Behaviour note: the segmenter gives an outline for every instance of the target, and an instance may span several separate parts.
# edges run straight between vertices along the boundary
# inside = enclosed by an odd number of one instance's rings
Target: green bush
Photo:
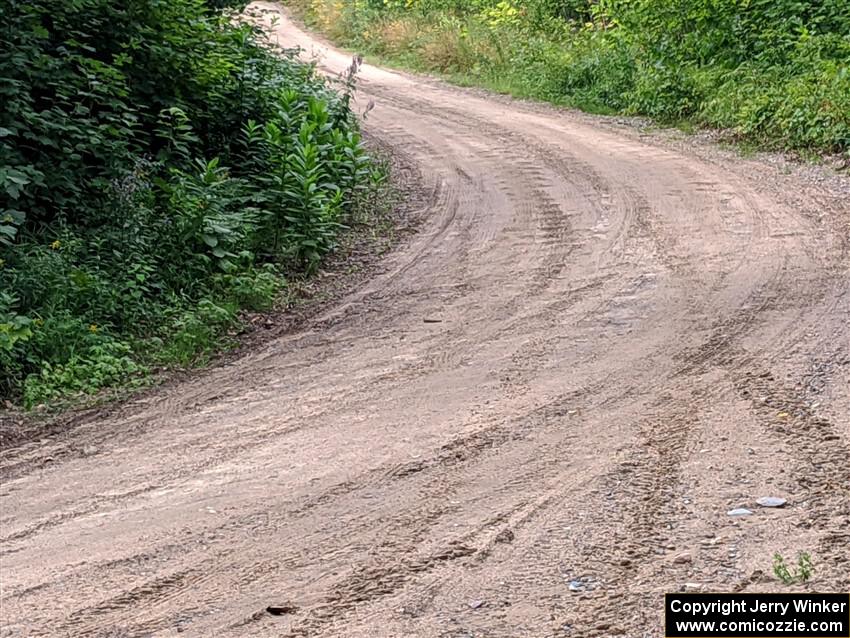
[[[43,362],[38,373],[30,374],[24,382],[23,395],[23,405],[28,408],[65,396],[77,394],[90,394],[103,387],[124,382],[141,374],[145,371],[133,358],[130,345],[106,339],[103,343],[93,345],[84,352],[72,356],[64,363],[53,364],[49,361]]]
[[[233,12],[245,3],[227,0],[143,0],[120,4],[103,0],[70,0],[66,2],[0,0],[0,196],[0,397],[21,399],[28,407],[66,395],[86,393],[142,375],[148,366],[175,363],[186,365],[202,359],[237,321],[242,309],[269,309],[290,274],[314,271],[324,255],[335,249],[338,233],[373,181],[376,169],[364,151],[349,103],[354,74],[343,86],[333,87],[290,53],[274,48],[259,29],[239,21]]]

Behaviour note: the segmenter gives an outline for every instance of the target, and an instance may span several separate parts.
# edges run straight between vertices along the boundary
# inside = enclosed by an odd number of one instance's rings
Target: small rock
[[[684,583],[684,591],[702,591],[704,587],[701,583]]]
[[[514,539],[514,534],[512,530],[507,528],[500,532],[495,538],[495,542],[502,543],[511,543]]]
[[[585,590],[585,585],[582,581],[578,580],[574,580],[569,583],[568,587],[570,591],[577,592],[581,592]]]
[[[278,606],[270,606],[266,608],[267,613],[277,616],[292,614],[296,613],[299,609],[293,605],[280,605]]]
[[[673,558],[673,563],[678,564],[684,564],[692,562],[692,558],[690,554],[686,553],[682,553]]]
[[[787,502],[787,500],[781,497],[766,496],[759,498],[756,502],[759,506],[763,507],[772,508],[779,508],[784,506]]]
[[[473,600],[467,605],[472,609],[478,609],[482,607],[485,603],[485,601],[481,600]]]
[[[738,508],[727,511],[727,515],[734,517],[742,517],[751,515],[754,513],[750,510],[745,508]]]
[[[85,446],[83,449],[83,454],[87,456],[95,455],[98,451],[98,448],[92,445],[88,445],[90,446]]]

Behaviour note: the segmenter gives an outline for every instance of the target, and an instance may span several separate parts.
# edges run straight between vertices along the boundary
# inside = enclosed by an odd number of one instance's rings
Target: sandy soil
[[[0,459],[1,636],[262,636],[451,637],[660,636],[664,591],[784,590],[770,572],[773,552],[811,551],[817,569],[811,590],[850,589],[850,277],[848,180],[815,169],[739,159],[704,145],[678,143],[593,117],[512,101],[366,66],[361,75],[360,108],[375,100],[366,128],[416,165],[428,193],[423,230],[384,260],[381,272],[301,329],[207,373],[148,396],[120,413],[84,421],[66,434],[6,451]],[[338,72],[351,62],[283,19],[277,28],[281,42],[320,53],[323,67]],[[789,499],[783,509],[758,508],[755,499],[775,495]],[[740,505],[755,512],[741,519],[726,514]]]

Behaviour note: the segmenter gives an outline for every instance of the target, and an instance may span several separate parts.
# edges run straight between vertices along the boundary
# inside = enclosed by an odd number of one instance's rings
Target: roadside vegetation
[[[312,24],[340,43],[411,69],[443,73],[459,83],[480,85],[519,96],[545,100],[599,113],[645,115],[664,123],[725,129],[737,140],[769,147],[844,154],[850,147],[850,4],[845,0],[500,0],[289,0],[292,5]]]
[[[814,572],[814,569],[810,553],[802,551],[797,554],[797,563],[795,567],[790,567],[783,556],[778,552],[774,554],[773,565],[773,571],[777,578],[785,585],[802,584],[810,580]]]
[[[236,18],[242,4],[209,0],[137,0],[126,4],[103,0],[0,0],[0,243],[0,399],[29,407],[111,386],[142,383],[152,368],[196,363],[216,348],[245,311],[268,309],[285,291],[289,279],[314,272],[325,255],[336,248],[340,230],[384,179],[384,172],[365,152],[349,102],[355,67],[341,86],[331,86],[289,52],[274,49],[258,29]]]

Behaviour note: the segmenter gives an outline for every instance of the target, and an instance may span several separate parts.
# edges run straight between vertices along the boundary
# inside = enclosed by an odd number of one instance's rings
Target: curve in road
[[[820,590],[847,590],[850,580],[850,276],[847,183],[822,171],[740,159],[704,145],[660,139],[603,119],[486,95],[368,66],[362,68],[359,99],[376,101],[365,127],[415,166],[427,194],[422,231],[386,259],[379,274],[301,330],[196,378],[163,390],[132,411],[85,422],[63,436],[2,456],[2,636],[520,636],[659,635],[663,592],[682,589],[770,591],[778,586],[768,575],[773,551],[812,551]],[[276,28],[282,43],[318,53],[324,69],[342,71],[351,58],[319,43],[283,16]],[[736,520],[726,512],[766,494],[784,496],[790,505]]]

